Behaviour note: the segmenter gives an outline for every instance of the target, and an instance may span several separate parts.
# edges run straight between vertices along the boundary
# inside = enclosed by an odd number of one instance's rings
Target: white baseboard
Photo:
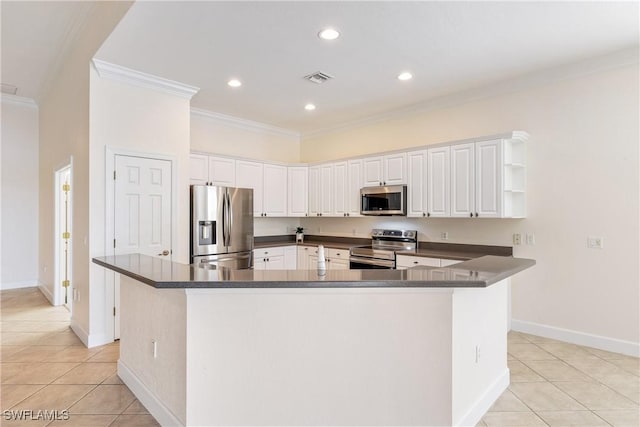
[[[476,426],[482,418],[499,397],[502,395],[509,385],[510,381],[510,372],[508,367],[486,390],[482,396],[476,401],[465,415],[458,421],[452,424],[456,426]]]
[[[24,288],[35,287],[39,285],[37,280],[33,279],[33,280],[20,281],[12,282],[5,282],[0,284],[0,290],[4,290],[17,289]]]
[[[55,301],[54,296],[48,288],[44,284],[40,283],[38,283],[38,288],[51,304],[55,306]]]
[[[72,318],[70,323],[70,327],[83,343],[87,348],[90,348],[107,344],[112,343],[114,340],[108,337],[104,334],[90,334],[76,322],[74,318]]]
[[[149,412],[158,422],[162,427],[172,427],[177,426],[182,427],[186,425],[178,419],[155,395],[152,391],[148,389],[132,371],[120,359],[117,366],[117,373],[120,378],[129,388],[137,398],[146,408]]]
[[[73,317],[72,316],[70,323],[70,327],[87,348],[88,347],[89,340],[89,334],[77,323]]]
[[[636,357],[640,357],[640,343],[591,334],[547,325],[524,321],[513,319],[511,323],[512,330],[575,344],[599,349],[611,352],[623,354]]]

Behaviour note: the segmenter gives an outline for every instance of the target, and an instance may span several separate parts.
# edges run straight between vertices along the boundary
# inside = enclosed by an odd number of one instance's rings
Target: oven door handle
[[[371,265],[380,266],[391,268],[395,268],[395,261],[384,260],[367,258],[351,256],[349,260],[353,262]]]

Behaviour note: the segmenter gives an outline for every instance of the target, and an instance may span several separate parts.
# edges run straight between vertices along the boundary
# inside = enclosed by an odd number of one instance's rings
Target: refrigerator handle
[[[227,226],[226,221],[227,223],[226,210],[226,193],[223,193],[222,208],[222,244],[227,247]]]
[[[227,234],[228,237],[227,246],[231,246],[231,232],[233,225],[233,215],[231,202],[230,197],[230,196],[227,192],[227,216],[228,214],[227,227],[228,227]]]

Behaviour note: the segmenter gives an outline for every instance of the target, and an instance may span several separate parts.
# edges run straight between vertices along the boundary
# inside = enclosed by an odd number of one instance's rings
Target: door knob
[[[166,256],[170,254],[170,251],[168,250],[163,250],[162,253],[159,253],[158,256]]]

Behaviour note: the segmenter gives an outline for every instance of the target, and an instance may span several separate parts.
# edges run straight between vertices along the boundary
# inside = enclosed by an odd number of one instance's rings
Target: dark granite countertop
[[[506,256],[512,256],[512,247],[498,246],[463,244],[434,242],[419,242],[417,251],[397,251],[396,254],[401,255],[427,257],[466,261],[487,255]],[[284,235],[280,236],[265,236],[256,238],[254,245],[254,249],[270,247],[291,246],[306,246],[317,247],[320,243],[326,248],[344,249],[348,250],[355,246],[362,246],[371,244],[371,239],[324,236],[306,236],[304,243],[296,244],[293,235]]]
[[[139,254],[129,254],[94,258],[92,262],[157,288],[346,288],[370,288],[374,287],[397,288],[417,287],[424,288],[480,288],[489,286],[535,265],[535,260],[488,255],[463,262],[450,267],[437,268],[420,266],[405,270],[326,270],[326,275],[318,275],[317,270],[231,270],[226,268],[216,269],[209,266],[193,266]]]

